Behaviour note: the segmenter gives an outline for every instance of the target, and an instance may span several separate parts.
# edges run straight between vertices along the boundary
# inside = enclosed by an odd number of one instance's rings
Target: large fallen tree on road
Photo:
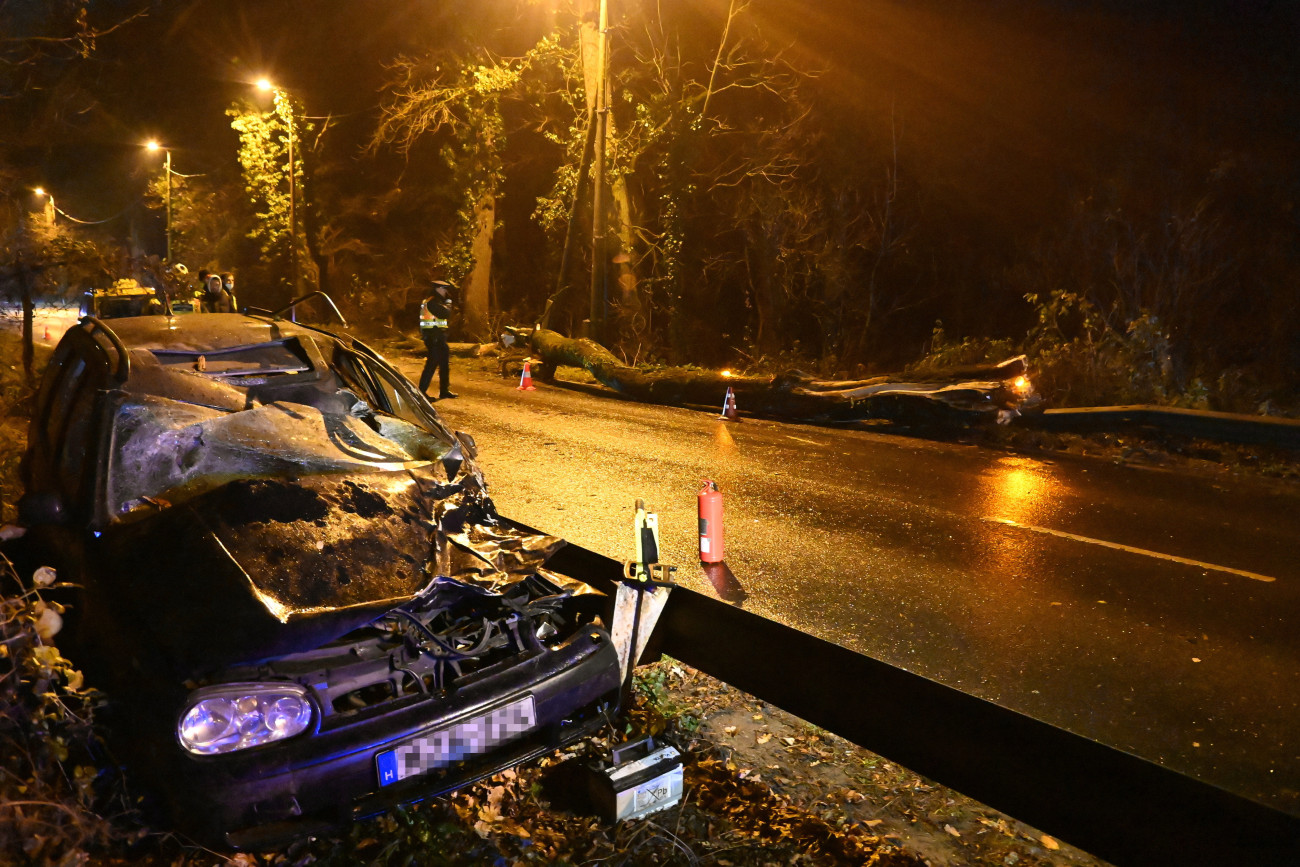
[[[582,367],[604,386],[638,401],[669,405],[722,405],[727,388],[733,388],[739,408],[754,414],[795,420],[834,421],[886,420],[902,424],[944,424],[1011,420],[1028,402],[1036,400],[1026,375],[1027,365],[1024,355],[997,364],[929,372],[919,379],[890,374],[854,381],[822,381],[797,370],[778,375],[730,375],[723,372],[683,368],[642,369],[626,364],[601,345],[587,339],[572,339],[543,328],[524,333],[533,351],[552,369],[559,366]]]

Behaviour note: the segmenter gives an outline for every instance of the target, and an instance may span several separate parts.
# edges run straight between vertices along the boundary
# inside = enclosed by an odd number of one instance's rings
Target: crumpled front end
[[[254,360],[303,371],[304,381],[279,379],[241,390],[215,377],[201,353],[178,370],[142,363],[129,384],[151,388],[110,392],[114,412],[105,447],[104,492],[89,545],[84,621],[115,705],[131,711],[120,730],[136,769],[175,806],[175,821],[214,843],[254,848],[445,791],[544,753],[602,726],[620,699],[619,661],[600,618],[605,600],[584,584],[545,570],[545,561],[563,542],[500,521],[464,440],[447,432],[427,407],[394,394],[383,398],[389,412],[377,412],[344,381],[316,375],[293,358],[268,361],[259,345]],[[220,358],[230,376],[261,378],[242,358]]]
[[[543,754],[605,726],[617,708],[620,683],[617,653],[605,630],[593,621],[591,608],[541,575],[534,574],[497,592],[441,578],[414,599],[344,638],[312,651],[220,672],[220,679],[200,685],[188,702],[234,682],[289,683],[306,689],[315,709],[312,731],[286,741],[227,755],[189,755],[172,777],[180,780],[187,813],[203,816],[207,827],[195,830],[240,848],[261,848],[324,825],[342,824],[398,804],[433,796]]]
[[[543,563],[563,542],[553,537],[525,532],[499,520],[475,473],[460,471],[449,482],[443,462],[396,472],[235,481],[151,516],[110,528],[102,540],[119,576],[130,576],[115,589],[119,611],[135,612],[136,658],[145,651],[189,692],[167,696],[154,729],[135,732],[153,744],[147,772],[179,808],[178,822],[209,840],[253,849],[450,789],[539,755],[600,728],[618,707],[620,682],[618,656],[600,619],[606,601],[586,585],[546,570]],[[268,688],[285,688],[311,705],[309,725],[285,740],[266,742],[268,708],[249,698]],[[259,727],[252,737],[240,737],[244,724]],[[213,751],[198,754],[185,746],[195,743]]]

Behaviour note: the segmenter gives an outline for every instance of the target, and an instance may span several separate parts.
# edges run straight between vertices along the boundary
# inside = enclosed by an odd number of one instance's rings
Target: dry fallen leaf
[[[1045,848],[1051,850],[1059,850],[1059,843],[1051,837],[1047,835],[1042,835],[1040,841]]]
[[[767,743],[771,740],[772,736],[770,733],[760,733],[757,737],[757,743],[761,745]]]
[[[756,713],[751,717],[755,721],[762,721],[765,717],[760,713]]]
[[[502,799],[505,791],[504,786],[496,786],[490,788],[488,794],[488,806],[493,810],[499,812]]]
[[[944,824],[944,830],[951,835],[955,837],[961,837],[960,832],[955,829],[951,824]]]
[[[795,743],[795,738],[791,737],[785,737],[781,739],[788,745],[793,746]]]
[[[734,735],[737,730],[737,726],[724,726],[724,732],[728,735]]]
[[[883,819],[873,819],[871,820],[867,820],[864,824],[868,827],[873,828],[883,823]]]

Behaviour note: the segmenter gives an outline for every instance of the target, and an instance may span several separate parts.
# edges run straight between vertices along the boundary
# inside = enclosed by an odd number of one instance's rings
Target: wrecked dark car
[[[497,516],[475,464],[471,438],[448,431],[424,397],[377,354],[351,338],[266,316],[199,314],[82,321],[58,344],[39,388],[23,470],[28,490],[19,506],[33,556],[79,586],[58,644],[110,696],[110,729],[129,773],[168,806],[171,820],[201,839],[238,848],[260,848],[445,792],[593,733],[618,709],[619,658],[600,619],[605,597],[543,565],[562,541],[523,530]]]

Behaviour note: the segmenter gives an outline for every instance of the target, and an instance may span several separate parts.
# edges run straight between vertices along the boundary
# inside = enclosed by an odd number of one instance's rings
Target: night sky
[[[804,66],[820,69],[817,98],[843,121],[842,133],[876,149],[896,138],[904,180],[911,184],[924,222],[958,241],[958,254],[993,275],[1006,265],[1007,251],[1066,221],[1072,201],[1108,188],[1123,189],[1126,206],[1168,202],[1172,191],[1197,189],[1218,167],[1245,160],[1300,233],[1294,202],[1300,183],[1300,4],[1277,2],[1127,2],[1089,0],[756,0],[746,12],[761,20],[764,33]],[[153,137],[172,147],[175,171],[235,177],[237,141],[224,110],[264,74],[295,93],[328,136],[332,152],[357,154],[374,129],[387,64],[400,54],[418,55],[445,47],[466,32],[485,33],[498,53],[523,52],[553,10],[552,4],[491,0],[474,4],[402,0],[156,0],[147,15],[108,35],[76,73],[88,94],[84,111],[64,117],[46,141],[9,157],[25,184],[53,188],[65,212],[91,220],[124,213],[132,217],[147,248],[161,249],[161,218],[139,206],[143,190],[161,161],[140,146]],[[660,0],[689,28],[716,35],[726,17],[727,0]],[[365,185],[371,167],[358,156],[354,184]],[[125,237],[128,222],[116,220],[113,233]],[[611,0],[613,19],[619,22],[619,0]]]
[[[1300,17],[1295,4],[1258,2],[1147,3],[956,0],[949,2],[864,2],[786,0],[752,4],[769,34],[796,55],[825,69],[821,88],[866,135],[895,134],[910,163],[939,197],[951,197],[1010,224],[1040,218],[1064,192],[1090,179],[1203,162],[1211,155],[1251,146],[1285,159],[1297,156]],[[64,208],[90,217],[119,210],[137,196],[151,158],[137,144],[153,136],[171,145],[178,172],[206,171],[233,165],[236,143],[223,110],[264,74],[300,95],[311,115],[335,115],[333,134],[365,139],[378,102],[385,64],[398,54],[435,49],[469,17],[489,14],[492,4],[453,4],[424,0],[184,0],[156,4],[148,16],[103,39],[85,80],[101,107],[69,121],[64,138],[26,167],[32,181],[59,189]],[[700,26],[717,27],[727,8],[721,0],[694,3]],[[500,33],[508,33],[509,15],[501,16]]]

